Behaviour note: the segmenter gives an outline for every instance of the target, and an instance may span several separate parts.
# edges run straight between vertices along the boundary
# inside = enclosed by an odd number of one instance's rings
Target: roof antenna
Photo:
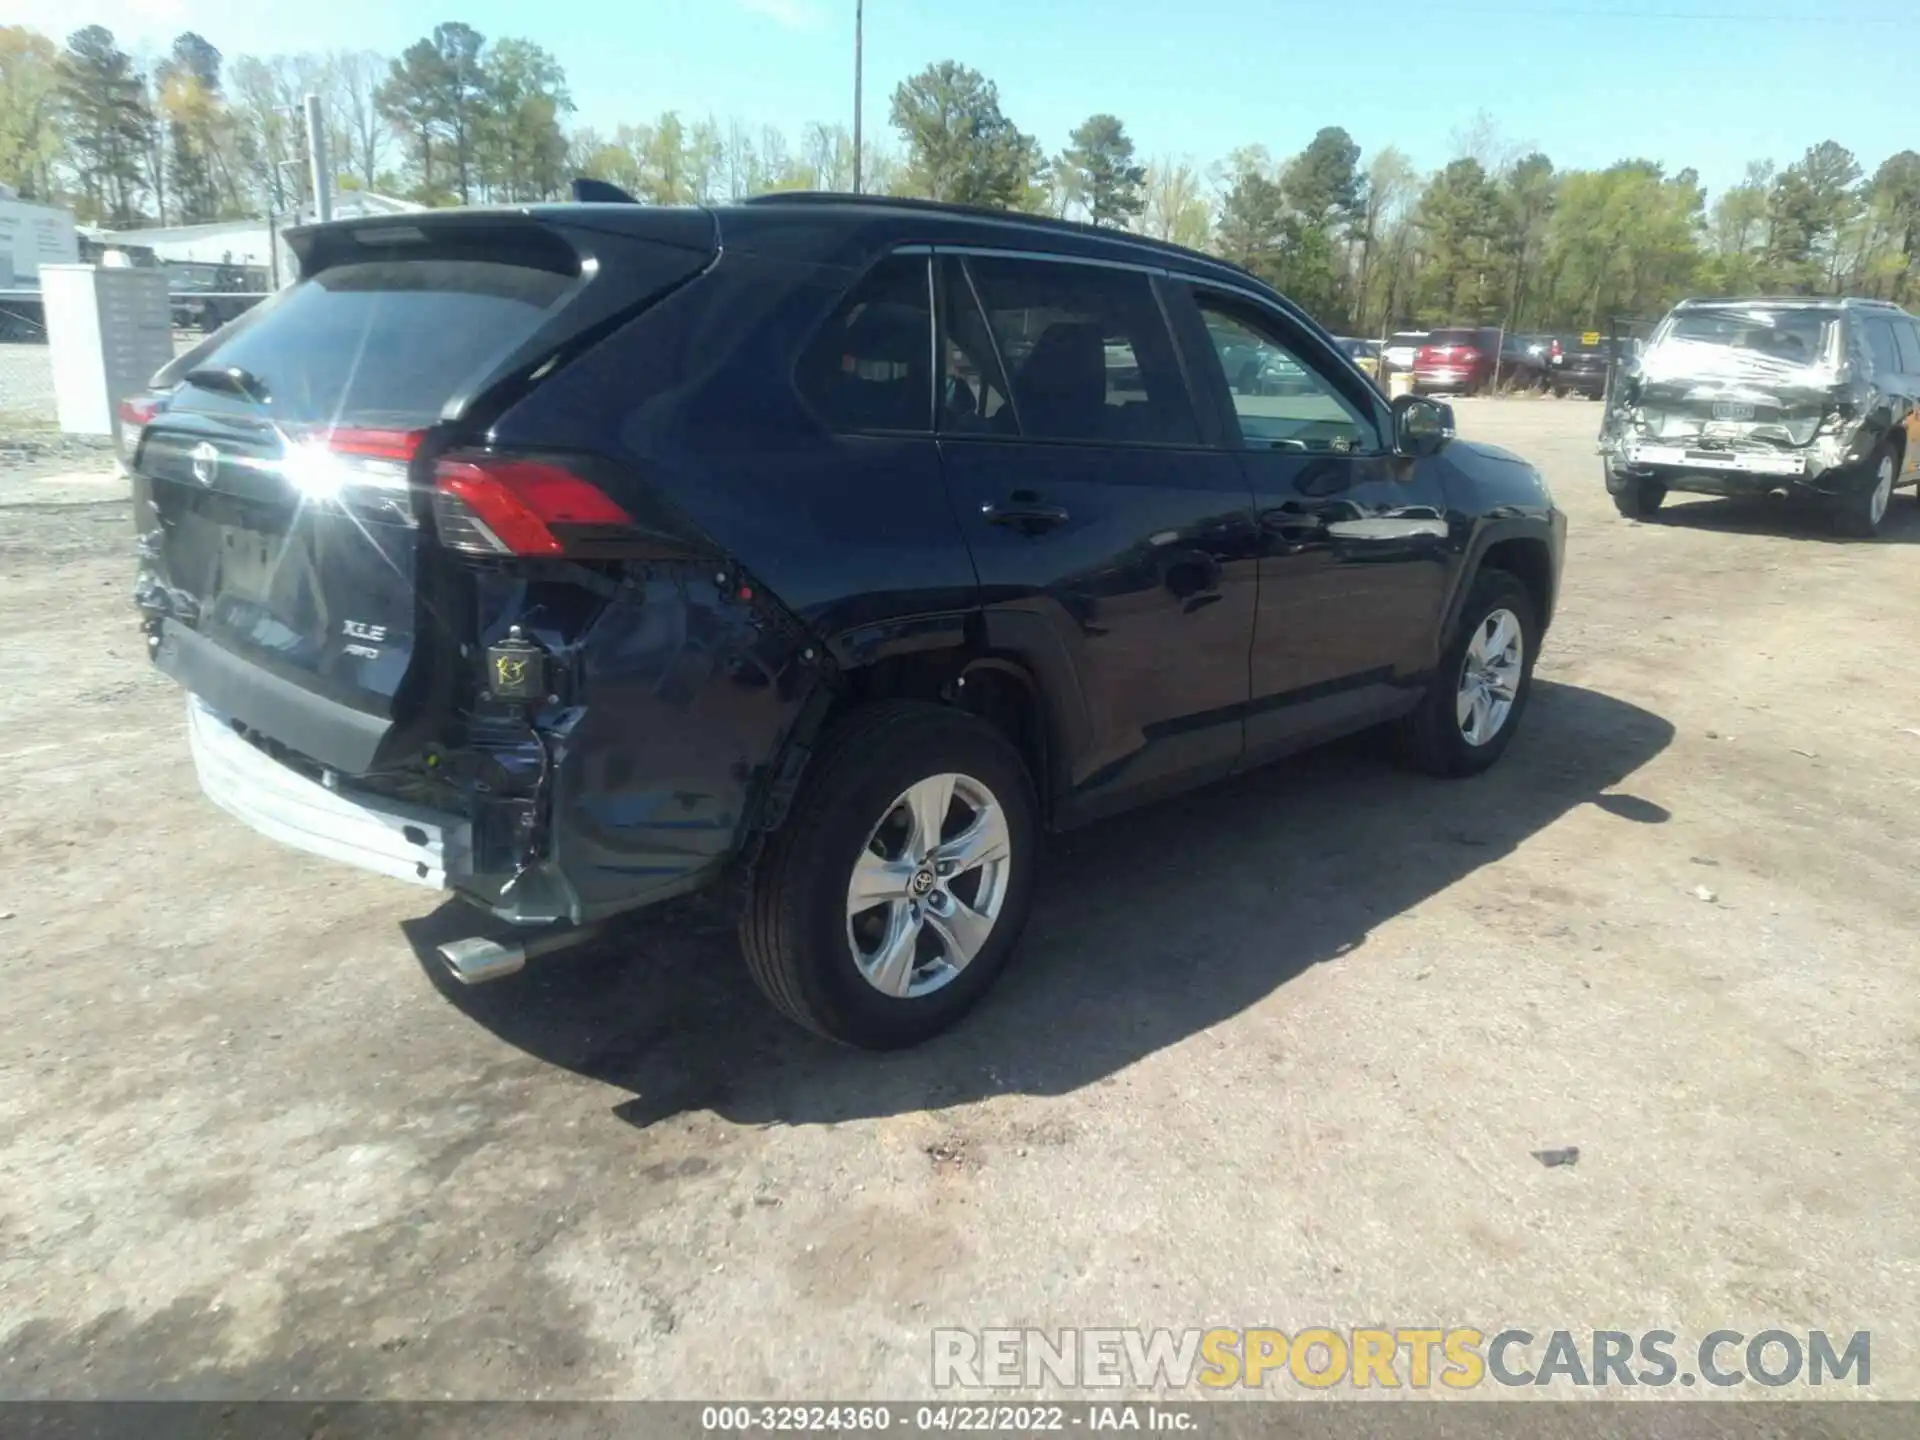
[[[572,199],[576,203],[595,203],[640,204],[636,198],[620,188],[608,182],[585,177],[576,177],[571,184]]]

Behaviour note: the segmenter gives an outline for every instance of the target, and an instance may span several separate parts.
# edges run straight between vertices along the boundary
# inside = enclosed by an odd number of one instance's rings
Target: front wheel
[[[1865,483],[1842,495],[1836,503],[1833,520],[1840,533],[1857,538],[1871,538],[1878,534],[1889,507],[1898,469],[1892,448],[1882,448],[1874,457]]]
[[[1508,572],[1488,568],[1475,577],[1455,631],[1418,707],[1399,723],[1397,738],[1401,756],[1414,767],[1434,775],[1453,777],[1480,773],[1496,762],[1512,739],[1529,696],[1540,634],[1534,604],[1526,586]]]
[[[953,1024],[979,1000],[1006,964],[1027,918],[1040,828],[1032,784],[1020,755],[996,729],[965,712],[927,703],[889,702],[858,711],[829,732],[788,818],[762,858],[739,934],[754,981],[783,1014],[830,1040],[881,1051],[917,1044]]]

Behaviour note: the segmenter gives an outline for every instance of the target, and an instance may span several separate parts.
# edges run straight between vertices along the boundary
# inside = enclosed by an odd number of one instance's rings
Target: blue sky
[[[1298,149],[1321,124],[1344,124],[1368,154],[1391,142],[1427,169],[1450,158],[1454,137],[1484,108],[1507,140],[1538,145],[1561,167],[1602,165],[1632,154],[1695,167],[1714,188],[1736,181],[1748,159],[1790,160],[1825,137],[1847,144],[1870,172],[1888,152],[1920,144],[1912,6],[1883,0],[1360,0],[866,0],[867,131],[886,135],[887,98],[899,78],[935,59],[956,58],[997,80],[1006,114],[1054,152],[1084,116],[1103,109],[1121,115],[1144,156],[1186,155],[1205,165],[1239,145],[1262,142],[1278,155]],[[255,0],[23,0],[9,0],[4,17],[61,36],[87,22],[107,23],[135,52],[162,48],[179,29],[197,29],[227,54],[360,47],[396,52],[442,19],[463,19],[488,35],[521,34],[556,52],[569,75],[581,122],[607,129],[670,109],[798,130],[811,121],[850,118],[854,0],[571,0],[540,7],[509,0],[459,0],[429,8],[390,0],[329,0],[323,5],[277,5]]]

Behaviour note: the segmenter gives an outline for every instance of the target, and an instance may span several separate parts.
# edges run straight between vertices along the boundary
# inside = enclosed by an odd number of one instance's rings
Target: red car
[[[1419,393],[1439,392],[1471,394],[1490,387],[1494,375],[1496,358],[1500,351],[1500,331],[1496,328],[1443,328],[1434,330],[1416,353],[1413,366],[1413,389]]]

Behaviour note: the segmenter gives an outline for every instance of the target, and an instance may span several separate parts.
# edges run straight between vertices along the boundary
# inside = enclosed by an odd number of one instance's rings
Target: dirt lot
[[[127,518],[116,482],[0,473],[0,996],[0,1395],[915,1396],[929,1392],[929,1330],[940,1325],[1414,1325],[1872,1331],[1874,1392],[1920,1399],[1920,1001],[1914,859],[1920,768],[1920,506],[1905,494],[1881,543],[1843,543],[1772,506],[1682,501],[1657,525],[1619,521],[1599,486],[1590,404],[1512,401],[1462,405],[1462,428],[1539,462],[1573,520],[1564,602],[1523,735],[1494,774],[1454,785],[1407,777],[1351,745],[1057,841],[1023,955],[975,1020],[919,1053],[876,1059],[819,1045],[768,1015],[712,911],[688,905],[648,925],[634,952],[551,959],[491,988],[458,992],[422,957],[455,926],[422,892],[273,847],[196,797],[175,688],[147,671],[130,609]],[[1568,1144],[1578,1166],[1546,1169],[1531,1152]]]

